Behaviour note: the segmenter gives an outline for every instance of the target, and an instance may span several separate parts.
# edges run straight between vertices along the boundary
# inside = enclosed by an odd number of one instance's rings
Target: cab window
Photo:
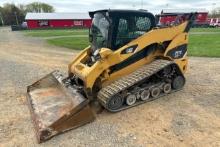
[[[117,28],[115,43],[115,48],[117,49],[125,45],[129,42],[137,38],[147,32],[152,28],[151,19],[145,16],[127,16],[119,18]]]

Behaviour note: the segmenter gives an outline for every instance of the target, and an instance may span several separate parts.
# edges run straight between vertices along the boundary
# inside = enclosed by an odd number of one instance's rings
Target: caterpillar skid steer
[[[68,77],[64,77],[59,71],[55,71],[31,85],[27,89],[27,97],[29,104],[36,131],[38,142],[42,142],[49,139],[55,135],[63,132],[83,125],[94,120],[95,116],[94,108],[99,105],[111,112],[116,112],[142,104],[179,90],[184,86],[185,82],[184,74],[187,69],[187,55],[188,33],[197,13],[183,14],[185,20],[179,24],[175,23],[171,26],[156,26],[156,17],[147,11],[139,10],[101,10],[88,13],[92,19],[92,24],[89,35],[90,46],[86,48],[69,64]]]

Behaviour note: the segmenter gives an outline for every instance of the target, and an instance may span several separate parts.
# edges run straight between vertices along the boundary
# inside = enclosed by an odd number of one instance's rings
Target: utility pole
[[[215,17],[215,7],[216,3],[212,3],[212,8],[211,13],[212,17]]]
[[[141,0],[141,9],[143,9],[143,0]]]
[[[14,12],[16,18],[16,22],[18,26],[19,25],[18,21],[17,12]]]
[[[134,4],[132,4],[132,6],[135,10],[136,5]]]
[[[0,13],[0,17],[2,24],[2,26],[4,26],[4,22],[1,12]]]
[[[212,3],[212,9],[214,10],[216,3]]]
[[[41,9],[39,1],[38,4],[38,13],[41,13]]]

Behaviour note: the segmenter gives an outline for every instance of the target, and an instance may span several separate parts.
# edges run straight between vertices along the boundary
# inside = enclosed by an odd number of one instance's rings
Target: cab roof
[[[116,14],[116,15],[119,14],[126,14],[130,15],[133,14],[142,15],[146,15],[150,16],[148,15],[154,16],[154,15],[146,10],[130,10],[116,9],[102,9],[104,10],[100,10],[89,12],[90,17],[93,18],[95,13],[99,12],[104,13],[108,12],[110,16]]]

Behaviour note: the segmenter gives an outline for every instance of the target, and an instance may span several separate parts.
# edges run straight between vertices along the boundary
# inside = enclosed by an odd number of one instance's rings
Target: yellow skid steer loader
[[[157,25],[156,18],[164,17],[162,15],[156,17],[147,11],[141,10],[100,10],[88,13],[92,19],[92,25],[89,34],[89,40],[91,45],[82,51],[69,65],[68,77],[64,77],[59,71],[55,71],[31,85],[27,89],[27,98],[37,134],[38,142],[42,142],[49,139],[55,135],[63,132],[83,125],[94,120],[95,116],[94,109],[90,106],[93,104],[99,104],[110,112],[117,112],[150,101],[179,90],[184,86],[185,82],[184,74],[187,69],[187,55],[188,33],[196,17],[196,13],[180,14],[184,21],[177,23],[173,22],[172,26],[161,26]]]

